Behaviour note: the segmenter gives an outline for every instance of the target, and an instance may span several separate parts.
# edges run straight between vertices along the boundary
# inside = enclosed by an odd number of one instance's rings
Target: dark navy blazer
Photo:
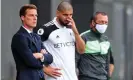
[[[40,80],[40,73],[37,71],[42,71],[43,65],[44,64],[48,65],[48,64],[52,63],[53,59],[52,55],[48,53],[49,54],[44,54],[44,62],[42,62],[38,59],[36,59],[33,55],[33,53],[40,52],[42,48],[43,49],[44,49],[41,39],[38,35],[34,33],[34,36],[36,40],[36,41],[37,42],[33,41],[33,39],[29,33],[22,27],[21,27],[19,31],[13,36],[11,46],[12,51],[14,59],[15,59],[16,67],[17,71],[17,75],[16,80]],[[43,74],[42,74],[43,76],[45,75]]]

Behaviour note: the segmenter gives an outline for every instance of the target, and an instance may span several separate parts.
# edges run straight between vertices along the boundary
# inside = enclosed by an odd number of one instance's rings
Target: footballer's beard
[[[62,26],[68,26],[69,21],[68,23],[64,23],[60,18],[59,21]]]

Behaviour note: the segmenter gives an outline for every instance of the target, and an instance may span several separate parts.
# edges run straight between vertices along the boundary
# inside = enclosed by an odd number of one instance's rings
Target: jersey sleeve
[[[85,42],[85,45],[87,41],[85,35],[80,35],[81,37]]]
[[[46,41],[47,40],[49,35],[48,30],[48,28],[47,27],[43,25],[44,26],[39,27],[38,31],[37,29],[37,34],[40,36],[42,41]]]
[[[109,56],[110,60],[110,64],[114,64],[114,59],[112,53],[112,49],[110,45],[109,52],[110,58]]]
[[[112,55],[112,52],[110,55],[110,64],[114,64],[114,59]]]
[[[75,36],[73,31],[72,30],[71,28],[70,30],[70,34],[72,37],[73,41],[75,41]]]

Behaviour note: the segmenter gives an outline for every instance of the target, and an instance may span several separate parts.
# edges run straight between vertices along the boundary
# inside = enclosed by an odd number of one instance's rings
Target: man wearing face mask
[[[82,33],[81,36],[85,43],[85,49],[83,54],[76,54],[76,61],[77,67],[79,71],[79,75],[78,76],[79,80],[109,80],[109,79],[111,76],[114,69],[114,63],[113,59],[112,54],[110,43],[108,40],[107,36],[106,36],[103,34],[106,30],[108,26],[108,17],[106,13],[104,12],[96,12],[94,16],[92,18],[90,22],[90,27],[91,29]]]

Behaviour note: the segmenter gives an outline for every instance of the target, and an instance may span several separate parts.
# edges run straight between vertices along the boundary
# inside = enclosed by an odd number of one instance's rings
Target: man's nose
[[[34,20],[37,20],[37,16],[34,16]]]
[[[67,20],[68,18],[70,21],[71,17],[72,16],[67,16]]]

